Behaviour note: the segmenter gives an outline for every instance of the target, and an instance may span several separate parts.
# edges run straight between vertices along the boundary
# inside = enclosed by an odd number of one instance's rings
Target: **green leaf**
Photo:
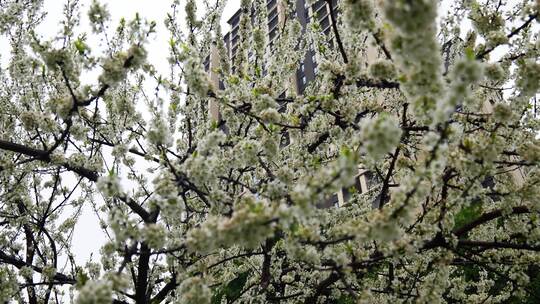
[[[170,105],[170,109],[174,112],[176,112],[178,105],[178,103],[176,102],[171,102]]]
[[[349,295],[342,295],[341,297],[337,299],[336,303],[339,304],[354,304],[355,302],[354,298]]]
[[[79,54],[83,55],[89,48],[88,46],[85,42],[86,39],[86,35],[82,34],[84,35],[80,35],[73,43],[74,47],[76,48],[79,53]]]
[[[480,279],[480,268],[476,265],[465,265],[467,266],[463,266],[462,269],[463,275],[466,281],[476,281]]]
[[[470,47],[466,48],[465,49],[465,54],[467,59],[474,60],[476,56],[474,50]]]
[[[322,162],[321,163],[321,158],[317,156],[315,156],[312,160],[312,165],[317,168],[318,167],[320,166]]]
[[[234,76],[230,76],[232,77],[229,77],[229,83],[234,85],[239,83],[239,81],[238,77]]]
[[[258,88],[256,87],[252,89],[252,94],[255,98],[256,97],[260,96],[260,92]]]
[[[88,275],[83,271],[85,270],[79,269],[76,276],[76,282],[77,280],[76,287],[78,287],[79,288],[84,286],[89,279]]]
[[[349,147],[345,146],[342,146],[340,150],[340,154],[345,157],[348,158],[352,156],[352,152]]]
[[[289,115],[291,122],[295,125],[299,125],[300,123],[300,119],[297,115],[291,114],[290,113],[290,117]]]
[[[456,215],[454,221],[454,229],[458,229],[471,222],[480,216],[482,211],[482,207],[481,204],[476,203],[462,208]]]
[[[75,40],[74,45],[77,50],[81,55],[85,53],[86,48],[85,44],[80,39],[76,39],[78,40]]]
[[[299,223],[296,221],[295,221],[290,225],[289,230],[292,236],[293,235],[297,235],[295,234],[299,231],[300,227]]]
[[[227,298],[227,302],[233,301],[239,297],[244,287],[248,277],[249,272],[247,271],[240,274],[234,279],[230,281],[227,285],[223,286],[217,290],[217,292],[213,295],[211,303],[214,304],[220,304],[223,297]]]
[[[399,82],[403,82],[402,83],[407,81],[407,76],[404,74],[400,75],[397,79]]]
[[[111,177],[117,176],[116,175],[116,169],[114,166],[108,171],[108,175]]]
[[[537,271],[539,270],[537,266],[532,266],[532,270],[538,270],[534,272],[537,273],[535,274],[537,275],[530,278],[529,286],[528,290],[531,291],[529,295],[526,303],[540,303],[540,272]]]

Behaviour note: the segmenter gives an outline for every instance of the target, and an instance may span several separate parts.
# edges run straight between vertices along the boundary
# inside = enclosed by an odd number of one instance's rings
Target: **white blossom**
[[[156,118],[158,119],[153,120],[149,130],[147,133],[147,138],[148,142],[157,146],[162,146],[167,147],[172,144],[172,140],[169,127],[165,121],[161,118]]]
[[[92,30],[95,32],[99,32],[103,30],[104,28],[104,23],[108,21],[110,18],[110,14],[107,9],[105,5],[100,4],[97,0],[93,0],[89,10],[88,12],[88,16],[91,23]]]
[[[119,178],[113,174],[108,174],[110,175],[105,175],[99,178],[97,185],[98,188],[105,196],[112,197],[123,194],[122,193],[122,189]]]
[[[166,241],[166,233],[165,229],[162,225],[156,224],[149,224],[144,227],[142,231],[143,239],[150,247],[155,249],[159,249],[163,247]]]
[[[78,295],[76,301],[77,304],[102,304],[111,303],[112,299],[112,290],[110,285],[105,281],[87,281],[83,287],[79,290]]]
[[[386,153],[390,153],[399,143],[401,134],[401,130],[397,121],[395,118],[389,115],[381,114],[375,118],[366,120],[362,123],[362,132],[359,141],[368,157],[374,160],[377,160],[385,156]]]
[[[189,278],[183,281],[178,288],[178,292],[179,296],[178,303],[206,304],[211,303],[211,296],[212,296],[210,288],[204,284],[204,281],[199,277],[192,277],[194,278]]]

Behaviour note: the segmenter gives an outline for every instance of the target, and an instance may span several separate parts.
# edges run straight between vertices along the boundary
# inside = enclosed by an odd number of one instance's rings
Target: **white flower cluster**
[[[7,303],[13,299],[13,295],[19,290],[19,287],[15,276],[11,270],[6,267],[2,266],[0,269],[0,302],[4,302]]]
[[[153,181],[154,186],[155,188],[154,193],[162,197],[167,198],[171,196],[176,196],[177,187],[175,183],[174,182],[174,178],[173,174],[167,172],[163,172],[163,173],[157,176]]]
[[[64,119],[67,119],[70,114],[72,109],[73,109],[73,100],[71,97],[65,96],[58,96],[60,97],[53,98],[49,100],[48,105],[52,111],[52,112],[56,114],[60,117]]]
[[[97,0],[93,0],[88,12],[88,16],[91,23],[92,30],[95,34],[104,30],[104,23],[110,19],[110,15],[108,11],[106,6],[101,4]]]
[[[262,29],[258,28],[257,28],[253,30],[253,41],[255,49],[255,50],[259,56],[263,56],[261,55],[264,54],[264,50],[266,45],[266,34]]]
[[[457,61],[452,71],[452,82],[446,97],[439,99],[438,105],[434,117],[434,124],[443,122],[448,118],[450,114],[454,112],[457,106],[470,99],[465,98],[470,95],[471,90],[471,86],[475,84],[483,78],[483,65],[473,58],[465,58]]]
[[[504,103],[500,102],[493,107],[493,117],[495,121],[503,123],[507,122],[511,120],[514,118],[514,114],[510,106]]]
[[[114,197],[119,195],[122,194],[122,190],[119,179],[116,175],[112,174],[107,174],[109,175],[104,175],[99,178],[97,182],[97,186],[98,190],[102,192],[106,197]]]
[[[112,289],[109,283],[105,281],[95,281],[91,280],[86,282],[80,290],[76,300],[76,304],[110,304],[112,301]]]
[[[299,246],[293,242],[287,242],[285,245],[285,249],[288,255],[295,259],[308,263],[312,265],[316,265],[320,264],[321,257],[319,253],[315,247],[310,245],[304,246]]]
[[[200,156],[207,156],[213,153],[217,150],[218,150],[220,145],[224,143],[226,139],[226,135],[220,130],[217,130],[210,133],[203,138],[199,144],[197,150]]]
[[[345,15],[344,16],[347,23],[351,29],[370,29],[375,26],[375,22],[373,17],[374,13],[373,0],[344,0],[344,8]]]
[[[167,234],[164,226],[160,224],[147,224],[142,230],[142,236],[143,240],[150,248],[157,249],[161,249],[165,245]]]
[[[266,133],[262,136],[261,145],[262,150],[267,158],[272,159],[273,159],[279,156],[279,137],[274,135],[275,136],[273,136]]]
[[[396,76],[396,71],[394,66],[393,63],[387,60],[379,60],[369,66],[369,72],[370,76],[377,79],[390,80],[395,78]]]
[[[429,0],[418,0],[414,1],[402,0],[397,0],[393,1],[385,1],[384,6],[384,11],[388,19],[405,35],[411,35],[414,33],[421,34],[422,29],[429,29],[434,26],[433,21],[435,20],[437,13],[437,3]]]
[[[125,79],[129,71],[137,70],[145,61],[147,54],[146,50],[142,46],[135,44],[130,47],[127,51],[118,52],[111,57],[104,58],[102,66],[103,72],[99,77],[99,81],[110,86],[117,84]]]
[[[205,71],[197,54],[195,50],[184,44],[182,48],[182,53],[180,57],[183,61],[185,73],[184,72],[185,81],[191,93],[193,93],[197,96],[202,97],[208,97],[208,92],[211,86],[208,77],[208,75]]]
[[[49,281],[53,281],[56,274],[57,273],[56,268],[55,268],[51,266],[47,265],[48,266],[44,266],[42,270],[42,275],[45,280]]]
[[[197,10],[196,1],[192,0],[188,0],[185,5],[186,19],[188,23],[188,25],[195,27],[199,27],[202,23],[197,20]]]
[[[206,285],[201,277],[191,277],[184,280],[177,289],[177,290],[179,296],[176,303],[181,304],[185,303],[196,304],[207,304],[211,303],[212,295],[211,289]]]
[[[537,93],[540,87],[540,63],[536,62],[529,58],[519,65],[518,74],[517,85],[521,90],[522,96],[532,96]]]
[[[149,143],[158,146],[168,147],[172,144],[173,140],[171,137],[170,129],[167,123],[164,119],[160,117],[155,117],[157,118],[153,120],[147,133],[147,139]]]
[[[277,123],[281,120],[281,116],[277,109],[273,108],[268,108],[270,109],[263,110],[260,115],[261,115],[261,119],[266,122],[273,123]]]
[[[245,248],[255,248],[273,234],[275,223],[272,222],[273,217],[279,214],[266,202],[257,200],[249,194],[245,194],[236,204],[231,218],[220,218],[212,216],[206,219],[199,228],[193,229],[189,231],[187,240],[188,246],[191,250],[206,252],[219,248],[234,246],[239,246]]]
[[[486,38],[487,38],[487,42],[486,46],[489,48],[493,48],[499,45],[507,43],[508,41],[507,35],[502,31],[491,31]]]
[[[52,49],[49,45],[41,46],[34,46],[34,48],[40,53],[43,60],[46,65],[50,71],[57,71],[60,66],[66,74],[70,76],[78,76],[79,72],[77,64],[76,65],[74,61],[71,53],[66,49]]]
[[[427,120],[431,111],[435,109],[436,102],[440,96],[443,87],[441,75],[441,68],[442,62],[436,35],[437,2],[429,0],[408,1],[404,0],[385,0],[384,5],[384,12],[386,17],[396,28],[391,43],[391,47],[395,54],[395,60],[397,67],[405,74],[399,77],[403,85],[403,89],[413,106],[418,118]]]
[[[255,93],[255,99],[253,103],[253,111],[258,112],[260,112],[270,108],[276,108],[279,106],[278,105],[274,98],[268,94],[263,94]]]
[[[540,141],[536,140],[532,140],[529,142],[525,142],[521,144],[518,148],[519,151],[523,158],[528,161],[536,163],[540,162]]]
[[[496,83],[504,81],[508,76],[506,71],[501,64],[495,63],[489,63],[491,64],[486,64],[484,68],[485,77],[489,80],[490,80]]]
[[[500,31],[504,28],[505,20],[502,15],[500,10],[493,11],[489,11],[487,6],[479,3],[475,0],[471,0],[466,4],[470,7],[469,18],[471,20],[474,27],[480,34],[486,37],[499,35],[497,34],[492,34],[492,32],[496,31]]]
[[[234,148],[235,164],[239,167],[244,167],[256,164],[258,161],[258,154],[260,150],[259,142],[255,140],[245,139],[238,142],[238,143]]]
[[[24,9],[25,5],[17,1],[10,1],[12,2],[4,1],[0,10],[0,33],[3,34],[14,24],[16,24],[22,13],[24,13]]]
[[[25,111],[20,114],[19,118],[25,130],[29,131],[34,129],[39,126],[39,123],[40,115],[38,112],[34,111]]]
[[[195,152],[189,157],[181,167],[186,173],[190,179],[190,181],[199,186],[205,185],[207,187],[213,184],[217,181],[218,170],[222,165],[219,158],[214,155],[206,156],[202,156]]]
[[[27,278],[31,278],[33,276],[34,272],[35,271],[31,268],[27,266],[23,266],[21,269],[21,271],[19,273],[22,277],[26,279]]]
[[[363,150],[371,160],[377,160],[383,157],[394,149],[399,144],[402,131],[396,118],[392,116],[383,113],[372,119],[365,119],[362,123],[361,128],[361,132],[359,140]]]

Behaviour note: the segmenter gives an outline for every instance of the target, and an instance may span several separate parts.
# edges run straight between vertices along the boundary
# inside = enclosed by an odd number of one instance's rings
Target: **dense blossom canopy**
[[[315,20],[304,28],[294,16],[296,0],[278,0],[282,14],[277,39],[269,47],[266,0],[242,0],[239,48],[234,59],[228,57],[220,23],[225,0],[204,1],[204,8],[193,0],[173,1],[165,22],[166,32],[156,32],[158,24],[136,15],[112,23],[106,4],[94,0],[84,11],[78,0],[67,0],[58,34],[46,36],[37,29],[45,14],[42,0],[0,0],[0,36],[10,47],[1,51],[5,63],[0,70],[0,302],[29,303],[74,302],[79,303],[462,303],[538,303],[540,299],[540,142],[536,100],[540,86],[540,44],[538,28],[540,1],[457,0],[446,3],[447,10],[432,0],[343,0],[331,13],[333,25],[327,37]],[[98,257],[80,263],[72,252],[73,231],[84,214],[83,210],[93,210],[107,239]],[[318,64],[316,79],[300,94],[291,85],[291,77],[310,48]],[[148,59],[150,39],[156,35],[169,37],[168,69],[162,72]],[[218,54],[217,66],[210,67],[223,83],[222,89],[210,80],[203,63],[214,49]],[[320,204],[343,188],[351,195],[340,207],[320,208]],[[360,166],[369,173],[369,191],[355,192],[352,186]],[[88,16],[90,27],[79,24],[82,15]],[[212,115],[211,107],[219,108],[219,119]],[[378,58],[368,59],[374,50]]]

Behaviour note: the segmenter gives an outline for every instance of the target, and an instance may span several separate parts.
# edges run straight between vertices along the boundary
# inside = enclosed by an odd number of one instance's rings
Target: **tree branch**
[[[50,154],[48,151],[40,150],[4,140],[0,140],[0,149],[22,154],[33,157],[37,160],[39,160],[50,163],[51,161]],[[98,178],[98,173],[96,172],[80,166],[73,166],[66,162],[58,164],[70,171],[74,172],[94,182],[96,182]]]
[[[530,14],[528,19],[520,26],[507,35],[507,39],[510,39],[524,29],[538,17],[538,13],[532,15],[531,16]],[[480,53],[476,55],[476,59],[481,59],[483,58],[494,50],[498,45],[495,46],[487,49]]]
[[[477,227],[487,222],[497,218],[503,216],[503,212],[501,209],[486,213],[481,216],[475,220],[461,227],[454,230],[453,232],[458,238],[464,235],[468,232]],[[513,207],[511,214],[523,214],[531,212],[527,207],[523,206]]]
[[[462,246],[463,247],[480,247],[484,249],[494,249],[503,248],[523,250],[540,251],[540,246],[534,246],[526,244],[519,244],[503,242],[489,242],[485,241],[463,240],[458,240],[458,247]]]
[[[332,6],[332,1],[330,0],[326,0],[329,9],[329,13],[331,20],[333,32],[337,42],[339,50],[343,59],[344,63],[348,64],[348,60],[347,55],[340,36],[337,26],[337,21],[335,16],[335,12]]]
[[[43,268],[39,267],[29,264],[22,260],[16,257],[7,254],[0,250],[0,262],[9,264],[14,266],[19,269],[23,267],[28,267],[39,273],[43,273]],[[72,285],[76,283],[76,280],[64,274],[57,272],[52,278],[62,284],[68,284]]]

